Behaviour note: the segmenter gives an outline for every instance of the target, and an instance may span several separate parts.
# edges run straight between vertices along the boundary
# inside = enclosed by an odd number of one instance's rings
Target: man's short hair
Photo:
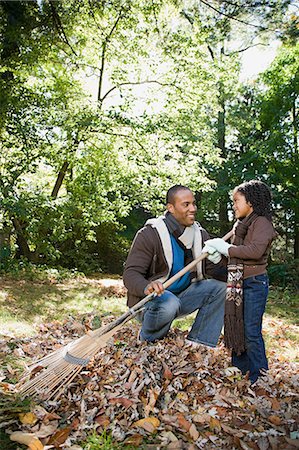
[[[190,188],[187,187],[182,185],[174,185],[176,186],[172,186],[167,192],[166,197],[166,205],[167,203],[174,204],[175,202],[175,197],[180,190],[187,190],[191,192]]]

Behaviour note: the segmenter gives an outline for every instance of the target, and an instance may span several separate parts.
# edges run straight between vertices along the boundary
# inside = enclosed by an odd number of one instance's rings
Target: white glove
[[[202,253],[209,253],[209,255],[207,257],[208,260],[215,264],[217,264],[221,261],[222,257],[220,253],[212,247],[205,245],[203,249],[202,248]]]
[[[230,244],[224,241],[223,239],[219,238],[213,238],[215,239],[210,239],[205,242],[205,246],[214,248],[217,251],[225,256],[228,256],[228,251],[232,244]]]

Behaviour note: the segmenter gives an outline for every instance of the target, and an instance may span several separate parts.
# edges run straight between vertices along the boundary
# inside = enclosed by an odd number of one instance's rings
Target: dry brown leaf
[[[178,414],[177,417],[179,427],[188,432],[191,426],[191,422],[187,421],[183,415],[182,414]]]
[[[182,450],[180,449],[185,448],[183,442],[181,440],[177,440],[179,441],[172,442],[167,445],[167,450]],[[188,450],[194,450],[194,448],[188,446]]]
[[[65,442],[69,435],[71,431],[71,427],[65,427],[65,428],[57,430],[54,434],[49,440],[48,445],[52,445],[56,448],[58,448]]]
[[[222,407],[220,407],[216,406],[217,411],[217,415],[221,417],[227,417],[229,413],[229,412],[228,408]]]
[[[46,414],[45,415],[43,418],[43,422],[47,423],[48,422],[52,420],[60,419],[62,417],[60,416],[54,412],[51,412]]]
[[[269,421],[275,425],[281,425],[282,422],[281,418],[275,415],[270,415],[268,418]]]
[[[44,448],[43,444],[41,442],[34,434],[21,432],[22,431],[16,431],[11,434],[10,437],[11,440],[17,442],[21,444],[27,445],[30,450],[43,450]]]
[[[221,430],[221,422],[216,418],[212,417],[211,416],[209,425],[211,430],[213,431],[220,432]]]
[[[44,438],[53,435],[54,433],[57,429],[58,425],[58,421],[54,421],[49,424],[44,424],[42,423],[39,429],[36,433],[36,435],[40,438]]]
[[[254,430],[254,426],[252,424],[248,423],[244,424],[243,424],[239,427],[242,429],[248,431],[252,431]]]
[[[124,442],[125,445],[131,445],[137,448],[140,446],[143,440],[143,436],[139,434],[136,434],[129,436]]]
[[[159,427],[160,423],[159,419],[158,419],[154,417],[149,417],[147,418],[141,419],[134,423],[133,425],[135,428],[135,426],[143,428],[147,431],[151,433],[153,433]]]
[[[194,424],[191,424],[190,428],[189,429],[189,434],[191,438],[195,441],[198,439],[199,435],[199,433]]]
[[[193,416],[192,420],[197,423],[203,424],[208,423],[210,422],[211,416],[207,413],[203,413],[201,414],[197,414],[194,416]]]
[[[19,419],[22,424],[27,425],[33,425],[38,421],[38,417],[32,412],[29,412],[25,413],[20,413],[19,415]]]
[[[95,419],[95,421],[98,425],[104,427],[102,428],[107,428],[110,423],[110,419],[104,414],[104,415],[97,416]]]
[[[115,337],[115,341],[125,345],[110,344],[99,352],[91,362],[72,383],[58,403],[43,404],[44,410],[32,409],[43,425],[37,422],[36,429],[40,428],[42,434],[48,434],[49,430],[45,425],[69,426],[71,430],[67,443],[84,442],[93,423],[95,427],[108,428],[114,439],[124,442],[131,437],[136,421],[145,419],[135,438],[137,447],[142,447],[145,439],[157,447],[169,446],[170,442],[165,433],[175,434],[177,448],[190,450],[195,447],[196,435],[200,432],[199,441],[207,439],[206,448],[213,443],[213,448],[227,448],[227,443],[236,448],[260,450],[267,445],[267,449],[295,448],[297,435],[291,433],[289,437],[293,439],[290,443],[281,436],[270,439],[271,434],[277,426],[289,433],[290,425],[299,421],[296,395],[298,367],[286,359],[279,360],[277,352],[269,353],[270,368],[265,378],[258,381],[256,390],[250,389],[250,382],[245,377],[240,381],[228,379],[235,374],[224,372],[230,363],[226,351],[219,349],[219,357],[210,358],[205,351],[199,353],[182,346],[187,333],[173,328],[164,340],[151,345],[137,346],[136,341],[138,325],[125,326]],[[44,325],[44,332],[36,338],[37,358],[47,354],[74,339],[75,323],[81,319],[68,317],[65,321]],[[28,342],[18,338],[16,346],[29,351]],[[3,374],[7,380],[17,375],[10,366]],[[159,417],[159,433],[154,435],[157,428],[147,419]],[[113,319],[112,315],[101,318],[104,326]],[[7,385],[7,390],[13,392],[15,385]],[[19,423],[24,432],[29,426]],[[254,432],[254,437],[247,432]],[[62,431],[57,428],[54,433]],[[45,409],[51,407],[51,412]]]
[[[246,450],[249,448],[255,450],[263,450],[260,445],[259,445],[255,442],[251,441],[244,443],[242,442],[244,441],[239,440],[240,444],[242,449]]]
[[[151,389],[149,392],[149,400],[148,405],[152,407],[154,407],[159,396],[159,394],[160,392],[154,389]]]
[[[26,344],[23,344],[22,347],[23,351],[28,355],[32,356],[36,354],[38,349],[36,344],[34,343],[30,343]]]
[[[167,365],[168,364],[163,363],[163,377],[168,380],[172,380],[173,376],[172,372],[171,371]]]
[[[233,436],[237,436],[238,438],[242,438],[244,435],[244,433],[243,433],[239,430],[234,429],[225,424],[221,424],[221,428],[227,433]]]
[[[72,430],[77,430],[80,424],[80,419],[77,417],[75,417],[72,421],[71,426]]]
[[[272,405],[272,410],[279,411],[281,407],[281,405],[279,401],[275,398],[271,398],[270,400]]]
[[[288,444],[294,447],[295,448],[299,448],[299,441],[297,438],[296,440],[285,437],[284,438]]]
[[[4,394],[7,393],[14,391],[15,387],[11,384],[6,382],[0,382],[0,392],[1,390]]]
[[[127,398],[123,397],[119,397],[117,398],[113,398],[109,399],[109,403],[112,404],[120,404],[126,408],[129,408],[134,402],[131,400]]]
[[[272,436],[268,436],[268,440],[270,444],[271,448],[271,450],[279,450],[279,445],[277,437]]]

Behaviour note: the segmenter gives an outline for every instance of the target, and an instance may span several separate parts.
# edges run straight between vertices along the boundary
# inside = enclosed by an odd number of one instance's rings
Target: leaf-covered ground
[[[269,349],[270,371],[254,387],[231,366],[229,356],[221,343],[216,350],[190,348],[185,345],[186,332],[174,327],[167,338],[154,344],[137,344],[138,324],[130,321],[73,381],[58,400],[45,401],[38,399],[18,415],[9,413],[9,398],[13,399],[15,388],[14,382],[19,377],[20,369],[7,363],[0,372],[1,388],[7,402],[6,409],[2,407],[2,428],[18,442],[25,443],[30,449],[56,448],[77,450],[83,448],[87,437],[93,432],[100,434],[105,430],[111,434],[116,446],[120,444],[127,448],[178,449],[239,449],[274,450],[299,448],[299,388],[298,363],[289,361],[282,353]],[[90,314],[82,320],[77,317],[40,325],[36,337],[27,338],[3,337],[0,344],[1,357],[17,357],[25,363],[50,352],[83,334],[85,330],[98,325],[98,318]],[[275,333],[282,348],[288,345],[285,327],[278,320],[267,318],[264,333]],[[288,331],[294,333],[299,330],[294,325]],[[104,323],[111,321],[114,317],[105,316]],[[108,296],[114,292],[107,292]]]

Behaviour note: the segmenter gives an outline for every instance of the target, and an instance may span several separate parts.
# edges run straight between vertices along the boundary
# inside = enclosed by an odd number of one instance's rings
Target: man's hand
[[[231,246],[232,245],[219,238],[213,238],[215,239],[210,239],[205,242],[205,245],[202,251],[203,252],[213,253],[216,251],[215,250],[224,255],[224,256],[228,256],[228,251]]]
[[[148,295],[154,292],[159,296],[161,296],[164,292],[165,290],[162,283],[159,281],[152,281],[145,287],[144,292],[147,296]]]

